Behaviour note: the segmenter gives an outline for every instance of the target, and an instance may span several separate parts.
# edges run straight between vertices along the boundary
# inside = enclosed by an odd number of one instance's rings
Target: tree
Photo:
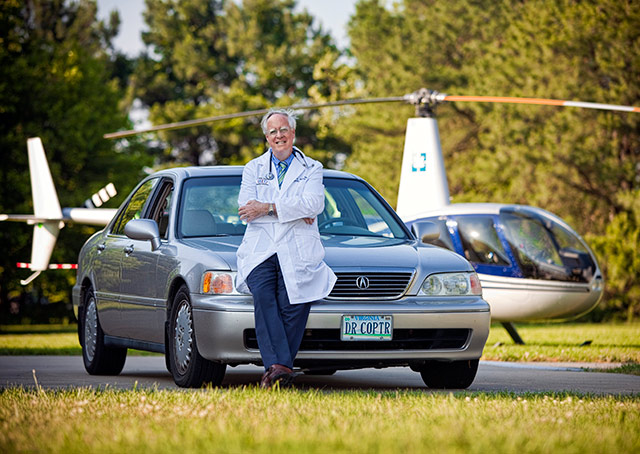
[[[452,94],[519,96],[583,100],[596,102],[632,105],[640,104],[640,11],[632,1],[594,1],[556,0],[479,2],[470,0],[456,2],[405,0],[388,9],[380,0],[361,0],[349,25],[353,55],[366,92],[371,96],[402,95],[423,86]],[[551,107],[481,104],[442,105],[437,110],[452,198],[455,202],[489,201],[537,205],[557,213],[597,244],[605,270],[613,270],[613,263],[623,263],[625,254],[611,245],[629,242],[623,235],[637,231],[636,209],[626,202],[640,188],[640,117],[636,114],[603,112]],[[409,107],[365,108],[339,124],[346,140],[355,144],[345,167],[380,185],[381,193],[392,202],[396,199],[402,150],[402,137]],[[639,284],[631,268],[615,267],[615,296],[609,293],[609,301],[624,301],[639,310]]]
[[[498,2],[458,1],[454,2],[420,1],[406,1],[389,9],[380,0],[364,0],[356,4],[356,12],[349,24],[351,49],[366,95],[374,97],[398,96],[413,92],[422,87],[455,92],[468,83],[463,68],[482,54],[482,43],[489,41],[501,23],[497,18],[502,5]],[[358,108],[357,113],[341,122],[339,131],[353,147],[353,151],[344,168],[377,183],[376,187],[390,203],[395,204],[399,181],[406,119],[413,115],[413,106],[385,104],[380,106]],[[475,124],[472,115],[456,106],[442,106],[438,111],[442,139],[447,161],[475,143]]]
[[[26,138],[38,136],[42,138],[62,206],[81,206],[85,199],[109,181],[113,181],[120,190],[120,201],[139,177],[141,167],[145,161],[135,143],[125,152],[117,151],[113,143],[102,139],[102,134],[129,125],[126,115],[118,106],[122,94],[118,80],[111,77],[118,56],[108,53],[109,41],[117,30],[117,16],[113,16],[109,25],[96,20],[96,6],[94,1],[32,0],[8,0],[0,3],[0,146],[4,163],[0,168],[0,213],[33,213],[26,149]],[[30,254],[31,228],[21,224],[3,223],[0,227],[1,270],[0,299],[4,316],[9,295],[19,294],[23,291],[18,282],[26,273],[16,269],[15,261],[27,261]],[[67,272],[59,274],[54,272],[44,274],[32,284],[33,295],[45,295],[50,302],[69,301],[73,276]],[[75,262],[79,248],[88,233],[95,230],[84,227],[68,227],[61,232],[52,260],[58,262]]]
[[[150,110],[150,119],[155,124],[179,121],[247,110],[254,110],[276,105],[284,106],[304,101],[315,84],[313,67],[329,53],[338,53],[329,35],[317,27],[309,14],[294,12],[295,2],[291,0],[245,0],[241,2],[182,0],[147,0],[145,18],[150,30],[143,37],[148,49],[136,72],[131,97],[138,97]],[[159,134],[166,145],[163,161],[196,164],[234,164],[242,163],[264,151],[264,138],[258,125],[260,118],[249,118]],[[312,151],[313,156],[327,163],[340,151],[349,150],[345,144],[331,135],[316,136],[312,128],[317,122],[318,114],[306,112],[297,132],[298,147]]]

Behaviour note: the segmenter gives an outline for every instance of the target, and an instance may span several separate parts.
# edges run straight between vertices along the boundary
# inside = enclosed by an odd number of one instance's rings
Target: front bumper
[[[296,358],[296,365],[333,365],[337,368],[357,367],[357,365],[379,367],[420,363],[426,360],[463,360],[480,358],[489,333],[490,321],[490,307],[482,298],[472,297],[441,299],[418,297],[406,297],[392,302],[361,301],[324,301],[313,303],[307,324],[307,334],[312,334],[313,330],[341,330],[342,315],[372,314],[381,315],[392,315],[394,332],[402,330],[431,330],[443,332],[447,330],[468,330],[468,335],[461,344],[452,348],[442,347],[436,342],[429,348],[392,348],[383,341],[379,343],[369,343],[366,350],[357,342],[343,342],[339,349],[321,349],[307,350],[301,348]],[[206,295],[192,294],[194,329],[199,352],[204,358],[233,365],[250,363],[261,364],[259,349],[247,346],[247,332],[254,331],[254,322],[252,298],[240,296],[232,299]],[[353,349],[343,344],[354,344]]]

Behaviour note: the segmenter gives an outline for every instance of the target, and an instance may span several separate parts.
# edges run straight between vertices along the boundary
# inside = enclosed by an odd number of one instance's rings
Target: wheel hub
[[[190,307],[187,301],[182,301],[176,315],[174,335],[174,350],[177,369],[182,375],[186,372],[189,366],[191,358],[193,340],[192,335],[193,334],[191,312]]]
[[[85,355],[89,361],[93,361],[95,355],[97,338],[98,321],[95,298],[91,297],[89,300],[85,309],[84,330],[84,339]]]

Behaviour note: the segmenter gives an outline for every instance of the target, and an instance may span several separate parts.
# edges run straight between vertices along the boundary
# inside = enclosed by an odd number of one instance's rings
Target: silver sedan
[[[163,170],[146,178],[134,189],[105,229],[93,235],[82,247],[73,298],[86,371],[91,374],[118,374],[122,370],[128,348],[165,353],[167,367],[178,386],[197,387],[205,383],[221,384],[227,366],[261,363],[254,326],[252,297],[235,289],[236,253],[246,226],[238,217],[237,200],[243,167],[193,167]],[[326,254],[325,260],[339,278],[330,296],[313,304],[295,367],[306,374],[331,374],[338,370],[368,367],[408,366],[420,374],[427,385],[434,388],[466,388],[472,383],[489,332],[490,306],[482,299],[480,283],[471,265],[456,253],[423,243],[438,236],[438,228],[432,223],[417,223],[410,232],[383,198],[364,180],[343,172],[324,170],[325,208],[317,219]]]

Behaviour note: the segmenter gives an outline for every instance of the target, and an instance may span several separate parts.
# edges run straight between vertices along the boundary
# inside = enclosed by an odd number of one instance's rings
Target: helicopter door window
[[[519,213],[504,213],[500,215],[505,227],[507,238],[525,277],[535,279],[586,282],[592,277],[595,267],[590,255],[578,240],[569,232],[550,220]]]
[[[414,222],[423,221],[428,221],[436,224],[440,232],[440,236],[436,239],[427,241],[429,242],[427,243],[437,246],[454,251],[456,251],[452,241],[447,224],[446,218],[423,218],[425,219],[420,219]]]
[[[475,263],[504,266],[509,266],[510,262],[496,231],[494,225],[494,221],[492,217],[484,216],[465,216],[458,218],[458,228],[465,256],[468,260]]]

